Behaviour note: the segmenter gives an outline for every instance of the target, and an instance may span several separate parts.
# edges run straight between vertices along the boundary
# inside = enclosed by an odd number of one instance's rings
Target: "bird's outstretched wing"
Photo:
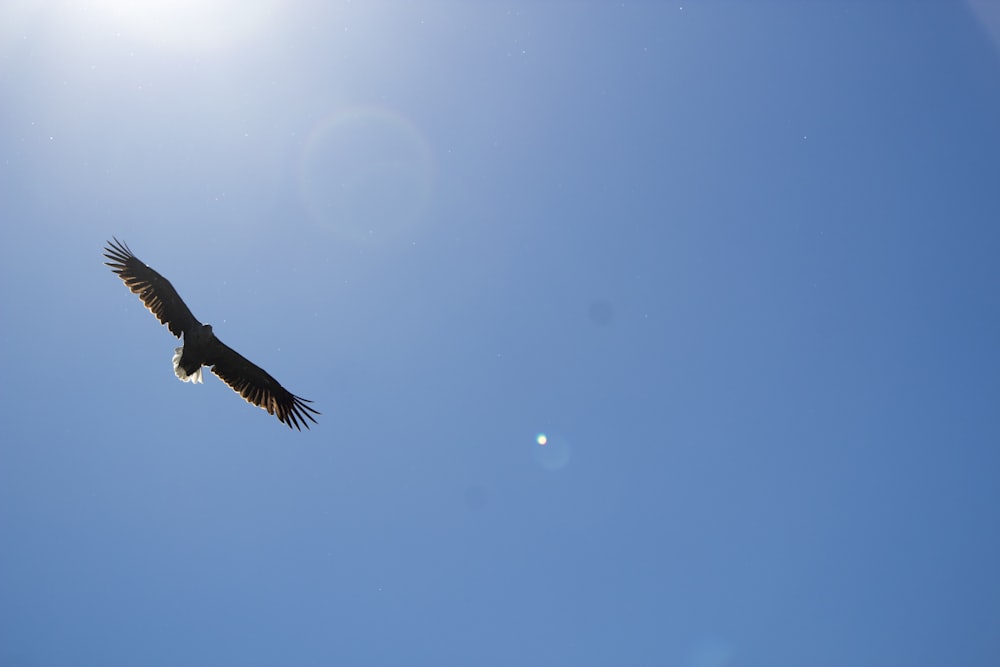
[[[105,257],[112,261],[106,263],[123,281],[128,288],[140,298],[148,310],[153,313],[162,324],[166,325],[172,334],[179,338],[193,327],[200,325],[169,281],[136,257],[126,244],[115,239],[105,247]]]
[[[311,401],[294,395],[283,387],[269,374],[220,341],[215,337],[212,348],[208,353],[205,364],[212,367],[212,372],[250,403],[260,407],[274,415],[290,428],[294,427],[299,430],[303,427],[310,428],[307,420],[317,423],[313,415],[322,414],[308,405]]]

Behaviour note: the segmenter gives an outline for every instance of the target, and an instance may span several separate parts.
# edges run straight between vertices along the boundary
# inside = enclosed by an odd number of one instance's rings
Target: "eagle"
[[[309,421],[317,423],[313,415],[321,414],[309,405],[312,401],[296,396],[283,387],[268,373],[226,345],[215,336],[211,325],[199,323],[168,280],[136,257],[125,243],[114,237],[114,242],[107,242],[104,257],[111,261],[105,262],[133,293],[137,294],[147,309],[178,338],[183,338],[183,345],[175,349],[173,359],[174,373],[183,382],[202,383],[202,366],[211,367],[212,372],[250,403],[264,409],[290,428],[294,427],[301,432],[302,425],[309,429]]]

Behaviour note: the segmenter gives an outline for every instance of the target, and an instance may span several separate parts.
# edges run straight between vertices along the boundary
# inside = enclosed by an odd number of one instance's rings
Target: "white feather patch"
[[[182,382],[203,383],[202,374],[202,368],[200,367],[193,373],[188,375],[180,365],[179,366],[183,351],[183,346],[181,347],[175,348],[175,352],[172,360],[175,374]]]

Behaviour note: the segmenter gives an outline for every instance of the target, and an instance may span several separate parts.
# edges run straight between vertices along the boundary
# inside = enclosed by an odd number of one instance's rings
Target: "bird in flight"
[[[184,337],[182,346],[175,349],[173,363],[175,375],[183,382],[202,383],[202,366],[211,367],[212,372],[250,403],[260,407],[276,417],[290,428],[310,427],[308,421],[317,422],[313,416],[321,413],[308,405],[311,401],[294,395],[283,387],[269,374],[220,341],[214,334],[211,325],[199,323],[168,280],[136,257],[126,244],[115,239],[105,247],[105,257],[111,261],[105,262],[141,300],[148,310],[178,338]]]

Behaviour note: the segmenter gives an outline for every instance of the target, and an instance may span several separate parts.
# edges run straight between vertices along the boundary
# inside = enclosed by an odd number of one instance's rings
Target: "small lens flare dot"
[[[561,434],[549,435],[545,433],[538,433],[535,437],[536,446],[531,448],[535,460],[542,469],[556,471],[564,469],[569,462],[571,451],[570,445],[566,437]]]

